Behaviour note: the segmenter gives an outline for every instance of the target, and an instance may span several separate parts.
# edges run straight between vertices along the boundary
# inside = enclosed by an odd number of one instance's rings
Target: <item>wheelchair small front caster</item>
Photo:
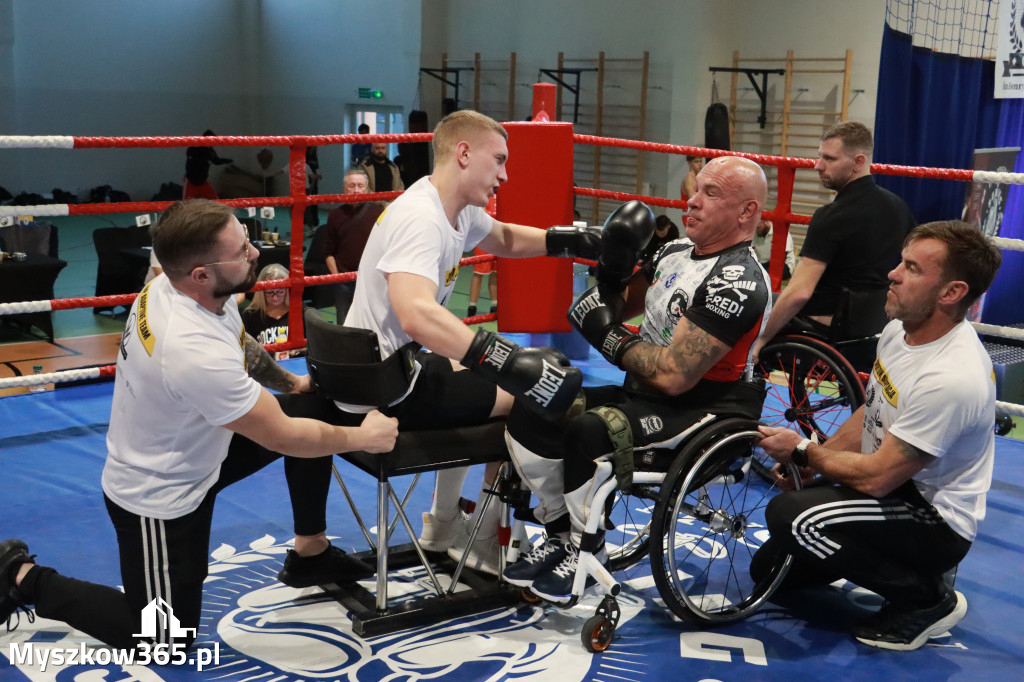
[[[584,647],[588,652],[594,653],[603,652],[609,647],[614,635],[615,628],[615,624],[603,616],[599,615],[595,615],[590,618],[584,623],[581,635],[581,640]]]
[[[585,622],[581,634],[581,640],[585,648],[592,653],[605,651],[609,646],[614,636],[615,630],[620,618],[620,610],[614,597],[609,595],[604,597],[596,610],[594,615]]]

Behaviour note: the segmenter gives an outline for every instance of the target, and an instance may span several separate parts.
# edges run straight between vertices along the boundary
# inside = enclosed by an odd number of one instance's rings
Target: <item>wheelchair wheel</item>
[[[607,515],[605,540],[609,558],[608,568],[611,572],[622,570],[638,562],[647,555],[652,514],[658,490],[654,487],[634,485],[625,490],[617,490],[610,500],[610,505]]]
[[[673,613],[684,621],[699,627],[727,624],[746,618],[766,601],[784,578],[791,562],[789,555],[777,558],[756,581],[750,575],[751,561],[755,552],[768,537],[763,511],[771,498],[780,491],[779,485],[750,474],[750,463],[759,450],[756,446],[759,437],[755,421],[732,418],[716,422],[694,436],[677,457],[667,475],[653,516],[650,542],[652,572],[659,594]],[[801,488],[795,469],[790,466],[789,478],[794,488]]]
[[[763,421],[769,425],[786,426],[802,432],[807,436],[815,433],[822,443],[865,402],[864,388],[856,371],[838,351],[822,341],[805,336],[787,335],[769,342],[760,353],[759,366],[767,386],[767,394],[762,414]]]

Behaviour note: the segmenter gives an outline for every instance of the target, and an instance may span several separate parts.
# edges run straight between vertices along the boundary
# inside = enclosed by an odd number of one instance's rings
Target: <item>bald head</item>
[[[713,168],[720,168],[730,182],[737,198],[742,201],[753,200],[757,202],[759,210],[764,207],[767,197],[767,181],[763,170],[756,162],[740,157],[719,157],[709,162],[706,167]]]
[[[720,157],[710,161],[697,176],[696,191],[688,201],[689,206],[686,221],[686,234],[694,243],[700,253],[709,253],[752,239],[767,197],[767,182],[763,171],[759,165],[748,159],[737,157]]]

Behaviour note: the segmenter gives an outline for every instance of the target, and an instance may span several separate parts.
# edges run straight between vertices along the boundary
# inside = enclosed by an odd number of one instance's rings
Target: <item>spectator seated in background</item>
[[[332,210],[328,215],[324,245],[325,263],[330,274],[356,271],[371,231],[383,211],[381,207],[373,202],[372,203],[344,204]],[[337,283],[333,285],[337,320],[338,324],[343,324],[354,296],[356,281]],[[368,192],[368,178],[364,170],[354,167],[345,174],[344,185],[344,194],[364,194]]]
[[[763,219],[759,222],[754,239],[753,244],[758,260],[767,271],[769,267],[774,235],[772,222]],[[795,249],[791,230],[787,233],[785,257],[782,280],[790,279],[796,266]]]
[[[289,322],[289,308],[290,294],[287,288],[261,290],[254,292],[252,301],[241,315],[246,332],[262,345],[284,342],[288,340]],[[290,273],[284,266],[271,262],[260,271],[257,281],[288,279]],[[279,351],[274,353],[276,360],[285,359],[297,353],[297,351]]]

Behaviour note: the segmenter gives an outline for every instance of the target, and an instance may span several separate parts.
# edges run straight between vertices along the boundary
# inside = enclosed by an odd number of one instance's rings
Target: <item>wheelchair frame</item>
[[[651,520],[636,536],[636,541],[650,550],[652,571],[658,592],[673,613],[689,623],[701,627],[735,622],[749,616],[766,601],[784,578],[790,563],[788,555],[772,566],[766,579],[756,582],[743,570],[737,571],[735,562],[748,562],[757,546],[747,541],[747,534],[760,525],[756,517],[779,486],[748,475],[756,448],[758,422],[740,417],[721,417],[710,414],[673,438],[653,448],[638,449],[634,456],[641,458],[652,449],[675,453],[668,471],[635,470],[632,486],[659,487]],[[618,565],[606,567],[594,556],[605,519],[606,502],[616,495],[617,483],[608,456],[598,461],[596,478],[607,477],[594,496],[583,537],[569,608],[584,594],[588,578],[592,578],[603,597],[593,616],[585,622],[581,632],[582,645],[591,652],[603,651],[610,645],[619,619],[619,608],[615,599],[622,585],[611,573],[644,556],[632,543],[628,552],[618,554]],[[682,568],[693,568],[692,556],[700,559],[701,569],[695,576]],[[794,467],[787,470],[795,488],[801,485]],[[698,546],[705,542],[713,548],[705,558]],[[702,523],[703,537],[688,532]],[[723,557],[728,560],[720,565],[714,563]],[[608,556],[615,556],[615,547],[611,547]]]

